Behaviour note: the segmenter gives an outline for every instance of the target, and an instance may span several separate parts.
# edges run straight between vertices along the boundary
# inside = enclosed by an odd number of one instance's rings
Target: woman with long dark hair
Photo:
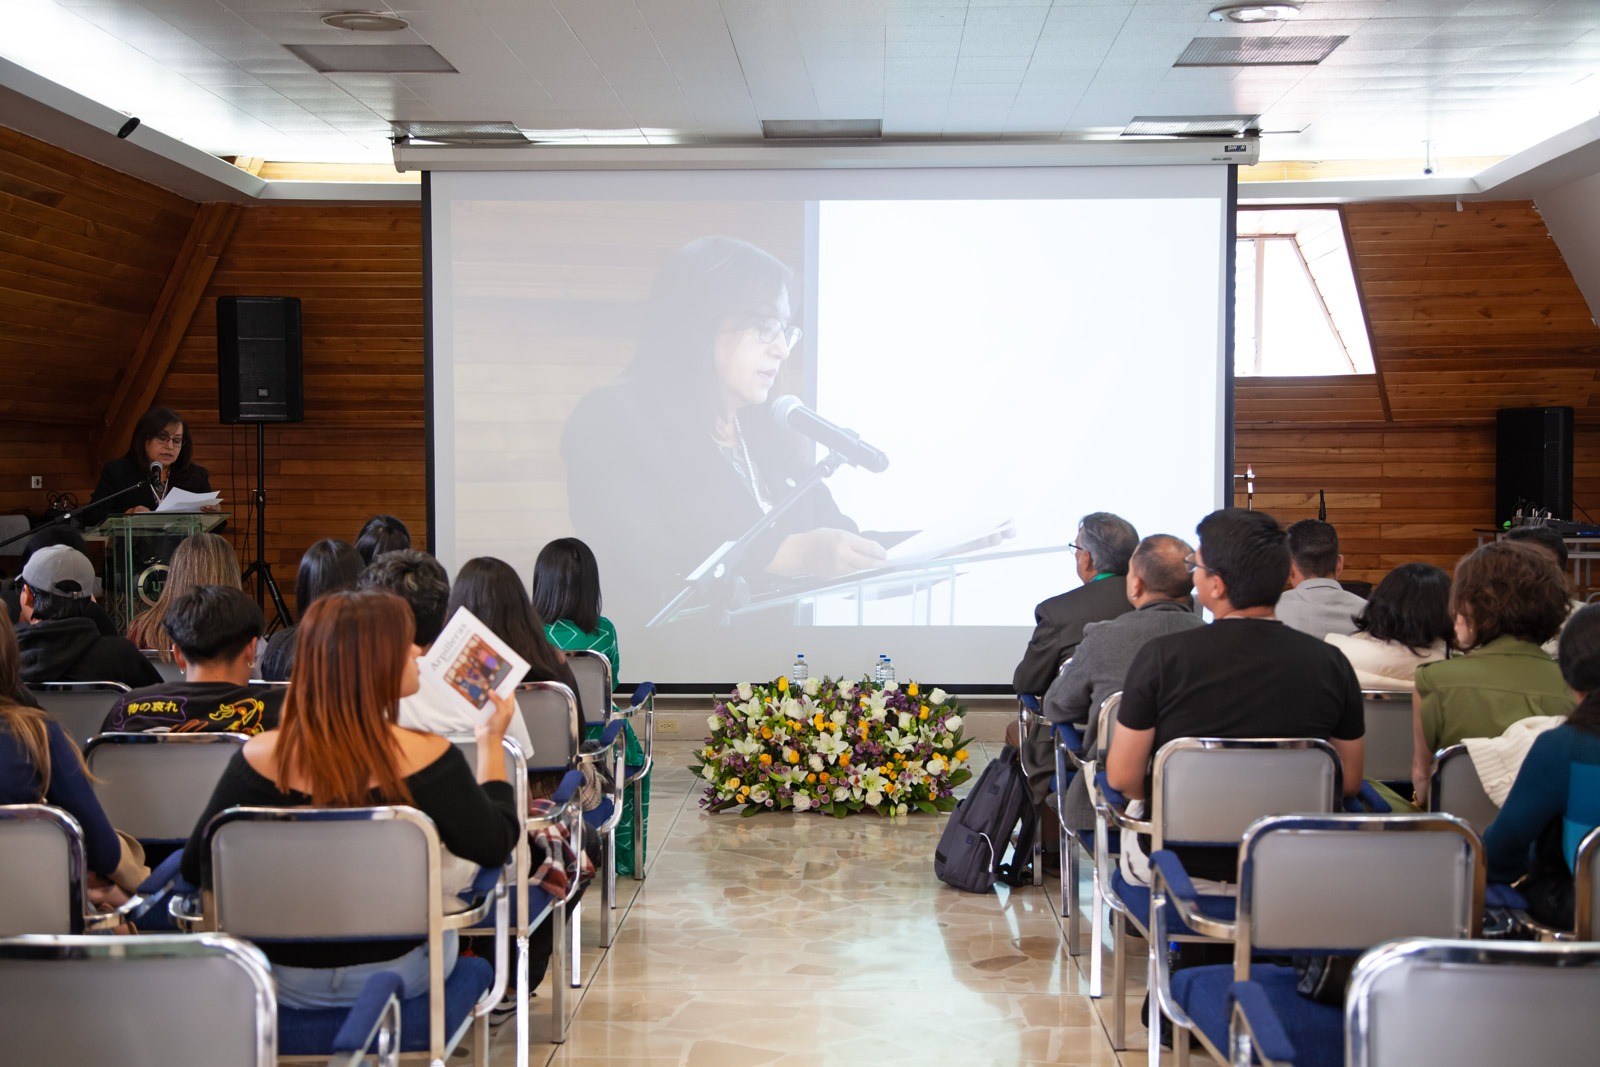
[[[493,557],[476,557],[462,565],[452,587],[446,613],[447,619],[463,606],[531,665],[523,681],[544,681],[565,683],[577,694],[577,683],[562,653],[546,638],[544,624],[514,568],[504,561]],[[603,716],[606,708],[597,713]]]
[[[1510,883],[1527,875],[1521,887],[1534,919],[1570,930],[1574,921],[1573,862],[1577,846],[1588,832],[1600,825],[1600,605],[1590,605],[1574,614],[1562,634],[1559,657],[1560,672],[1578,702],[1564,723],[1540,734],[1533,742],[1501,811],[1484,835],[1490,881]]]
[[[620,657],[616,628],[601,612],[601,588],[598,565],[592,550],[579,538],[554,539],[540,551],[535,563],[532,584],[532,602],[539,616],[545,620],[545,632],[551,643],[563,651],[594,650],[606,656],[610,664],[614,683],[620,678]]]
[[[158,407],[147,412],[136,422],[127,453],[105,464],[83,521],[87,525],[97,524],[109,515],[141,513],[155,510],[170,489],[177,488],[196,493],[212,493],[207,469],[192,462],[194,443],[186,423],[178,413],[168,408]],[[92,506],[124,490],[132,490],[99,508]],[[219,510],[214,506],[206,510]]]
[[[612,576],[615,603],[627,621],[646,621],[680,589],[688,575],[725,542],[737,539],[772,509],[810,469],[807,444],[775,421],[769,404],[802,331],[794,324],[793,271],[770,254],[740,239],[716,236],[696,239],[673,253],[658,273],[643,312],[634,359],[620,377],[583,397],[569,418],[562,439],[571,520]],[[831,578],[881,565],[885,550],[841,513],[825,485],[818,485],[749,546],[728,577],[755,593],[784,577]]]
[[[302,618],[315,602],[328,593],[355,587],[364,569],[364,563],[357,549],[348,543],[330,538],[314,542],[302,556],[295,583],[296,612]],[[290,626],[272,635],[261,658],[259,676],[268,681],[284,681],[290,677],[295,658],[298,626]]]
[[[205,826],[215,814],[233,806],[296,807],[353,807],[388,804],[413,806],[434,820],[449,863],[445,889],[452,894],[470,879],[473,867],[503,866],[515,846],[518,824],[513,789],[507,781],[501,742],[516,706],[513,700],[494,698],[494,711],[478,728],[476,777],[459,750],[443,738],[397,725],[399,699],[418,691],[419,678],[411,608],[397,595],[370,589],[329,593],[313,603],[301,622],[297,656],[279,728],[256,735],[232,758],[194,830],[181,863],[185,878],[197,885],[210,886],[209,851],[203,844]],[[272,965],[280,1002],[307,1009],[352,1004],[370,974],[389,969],[401,975],[408,999],[427,989],[428,963],[426,942],[402,940],[261,945]],[[444,940],[444,976],[455,967],[459,939],[449,930]]]
[[[1405,690],[1413,688],[1417,667],[1446,658],[1455,627],[1449,610],[1450,578],[1442,569],[1425,563],[1407,563],[1392,569],[1379,583],[1355,619],[1356,633],[1351,635],[1329,633],[1324,640],[1340,649],[1352,663],[1362,689]]]

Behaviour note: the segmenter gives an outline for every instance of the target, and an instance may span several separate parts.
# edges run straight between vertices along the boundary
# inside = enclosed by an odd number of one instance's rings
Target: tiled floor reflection
[[[841,821],[821,815],[707,816],[698,808],[698,785],[688,770],[691,742],[657,743],[647,881],[621,880],[617,935],[609,951],[598,948],[597,889],[585,899],[583,989],[571,990],[572,1022],[564,1045],[548,1044],[548,985],[533,1000],[529,1062],[538,1065],[677,1065],[715,1067],[887,1064],[1118,1065],[1108,1035],[1110,1004],[1087,997],[1087,957],[1068,958],[1051,886],[969,896],[945,887],[932,876],[932,854],[944,819],[919,815],[897,820],[858,815]],[[1121,1064],[1144,1063],[1144,1032],[1138,1021],[1144,962],[1130,959],[1129,1045]],[[509,1024],[495,1037],[491,1060],[498,1066],[515,1063],[514,1032]],[[981,765],[999,746],[977,745],[974,761]]]

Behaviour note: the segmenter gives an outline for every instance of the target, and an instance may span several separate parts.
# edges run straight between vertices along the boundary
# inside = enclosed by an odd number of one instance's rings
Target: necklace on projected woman
[[[756,501],[764,513],[770,513],[773,505],[764,495],[761,490],[759,477],[738,417],[736,414],[733,419],[733,426],[743,463],[741,472],[747,479]],[[739,458],[732,456],[736,469],[740,467]]]

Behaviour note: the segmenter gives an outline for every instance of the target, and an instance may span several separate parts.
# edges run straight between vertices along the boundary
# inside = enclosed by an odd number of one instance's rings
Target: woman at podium
[[[171,487],[197,493],[212,493],[207,469],[192,462],[193,443],[184,419],[169,408],[154,408],[143,415],[136,424],[127,454],[105,463],[84,520],[85,524],[92,527],[111,515],[141,513],[155,510]]]
[[[781,377],[798,385],[798,373],[782,374],[800,335],[791,301],[792,273],[781,261],[753,245],[730,237],[703,237],[682,247],[661,268],[646,304],[633,362],[617,379],[583,396],[566,423],[560,449],[567,468],[568,510],[577,535],[591,544],[616,594],[607,598],[627,622],[645,621],[677,592],[705,558],[755,525],[808,473],[812,449],[799,436],[779,425],[769,406]],[[825,484],[816,484],[750,547],[731,572],[755,593],[785,578],[830,578],[883,565],[884,549],[841,512]]]

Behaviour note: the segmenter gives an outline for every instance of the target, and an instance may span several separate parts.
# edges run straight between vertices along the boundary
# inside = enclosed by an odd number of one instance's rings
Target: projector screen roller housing
[[[1042,600],[1078,585],[1071,545],[1083,513],[1111,510],[1139,528],[1193,539],[1195,522],[1226,499],[1228,381],[1225,297],[1229,203],[1227,167],[932,170],[441,173],[429,175],[433,548],[452,574],[468,557],[498,555],[530,580],[537,551],[554,537],[579,536],[597,553],[606,613],[619,627],[623,679],[706,686],[778,675],[803,651],[814,673],[857,677],[887,652],[901,677],[960,686],[1008,683]],[[881,472],[837,461],[817,438],[870,466],[828,424],[888,457]]]

